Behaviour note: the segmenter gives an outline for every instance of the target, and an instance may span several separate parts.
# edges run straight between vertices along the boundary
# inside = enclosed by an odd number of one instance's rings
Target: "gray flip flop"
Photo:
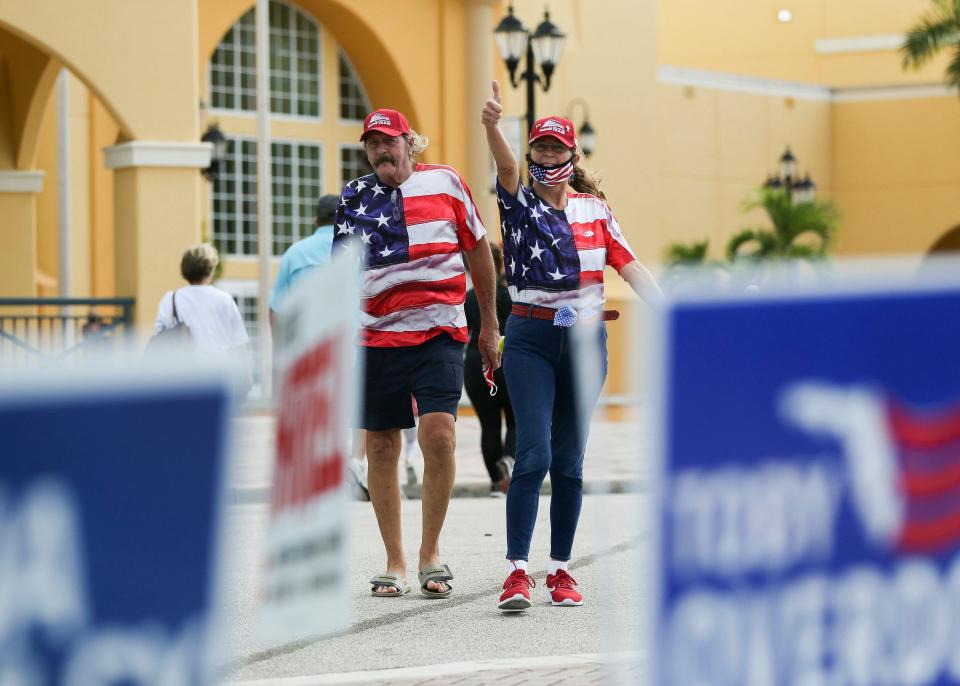
[[[395,575],[388,575],[384,574],[375,576],[370,580],[372,597],[398,597],[406,594],[411,590],[410,586],[405,581],[401,581],[399,577]],[[387,587],[394,590],[383,592],[377,592],[376,587]]]
[[[454,578],[452,573],[448,565],[442,563],[442,565],[431,567],[418,573],[421,588],[421,592],[425,597],[432,598],[448,598],[454,588],[448,582]],[[448,590],[443,592],[438,592],[427,588],[428,581],[441,582],[447,584]]]

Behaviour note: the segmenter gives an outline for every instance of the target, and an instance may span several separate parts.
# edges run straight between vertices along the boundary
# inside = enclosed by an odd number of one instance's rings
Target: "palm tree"
[[[755,261],[782,258],[825,258],[839,222],[839,213],[831,201],[813,200],[794,202],[785,191],[763,188],[755,196],[744,203],[743,210],[748,211],[757,208],[764,209],[773,226],[772,230],[759,228],[745,229],[733,236],[727,245],[727,258],[732,262],[745,259]],[[811,236],[814,240],[813,244],[807,242]]]
[[[954,53],[946,71],[947,81],[953,86],[960,88],[960,0],[930,0],[934,7],[914,26],[909,30],[901,47],[904,68],[918,69],[930,60],[943,48],[950,48]]]
[[[665,264],[668,266],[681,265],[693,265],[705,263],[708,249],[708,239],[687,244],[677,242],[670,245],[665,252]]]

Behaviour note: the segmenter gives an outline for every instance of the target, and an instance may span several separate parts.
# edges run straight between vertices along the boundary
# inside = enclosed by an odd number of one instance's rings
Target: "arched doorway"
[[[113,212],[117,225],[110,261],[99,268],[114,275],[113,294],[137,299],[136,320],[143,325],[152,320],[159,297],[173,284],[167,274],[174,270],[184,246],[199,238],[199,168],[209,164],[209,147],[199,143],[196,66],[196,0],[172,0],[162,3],[130,3],[125,0],[91,0],[82,12],[70,13],[69,20],[51,21],[51,17],[64,17],[60,0],[33,0],[28,3],[5,3],[0,23],[0,50],[7,54],[4,66],[13,86],[6,88],[11,106],[0,104],[0,111],[11,113],[13,162],[17,171],[36,172],[36,158],[42,147],[44,117],[57,75],[66,67],[95,98],[112,121],[116,134],[109,137],[108,145],[119,139],[123,144],[110,146],[106,155],[95,147],[88,164],[69,165],[69,176],[79,197],[98,183],[97,172],[113,168]],[[18,290],[25,295],[36,295],[37,269],[37,198],[24,199],[24,193],[0,193],[3,205],[16,201],[22,207],[0,210],[5,217],[14,217],[30,236],[26,242],[20,230],[18,248],[33,245],[28,259],[17,260],[30,265],[28,277],[20,273]],[[0,254],[10,247],[10,231],[0,236]],[[173,266],[158,271],[156,264]],[[43,184],[42,176],[34,196]]]
[[[940,255],[954,253],[960,253],[960,223],[942,234],[928,250],[928,255]]]

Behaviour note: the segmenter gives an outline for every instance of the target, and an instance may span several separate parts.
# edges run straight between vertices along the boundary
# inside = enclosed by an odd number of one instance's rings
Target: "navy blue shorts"
[[[379,347],[366,347],[364,405],[360,428],[376,431],[415,426],[411,396],[416,399],[418,412],[420,416],[433,412],[445,412],[456,417],[463,386],[463,355],[464,345],[443,333],[417,346],[383,348]]]

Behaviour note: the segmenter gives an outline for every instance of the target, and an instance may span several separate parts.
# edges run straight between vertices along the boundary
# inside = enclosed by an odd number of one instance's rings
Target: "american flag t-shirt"
[[[516,196],[510,195],[498,182],[497,187],[503,237],[506,276],[513,301],[555,308],[567,305],[584,314],[596,313],[604,305],[603,270],[608,264],[618,270],[636,258],[626,241],[614,216],[604,201],[590,194],[567,193],[567,206],[562,210],[550,207],[530,187],[520,186]]]
[[[389,187],[371,174],[349,182],[343,190],[334,226],[334,251],[349,241],[360,242],[364,259],[361,289],[363,312],[361,318],[361,344],[373,347],[392,347],[417,345],[441,333],[447,333],[457,340],[467,341],[467,333],[463,305],[466,288],[465,270],[460,250],[473,250],[485,231],[468,189],[455,170],[446,166],[417,164],[413,174],[398,188]]]

